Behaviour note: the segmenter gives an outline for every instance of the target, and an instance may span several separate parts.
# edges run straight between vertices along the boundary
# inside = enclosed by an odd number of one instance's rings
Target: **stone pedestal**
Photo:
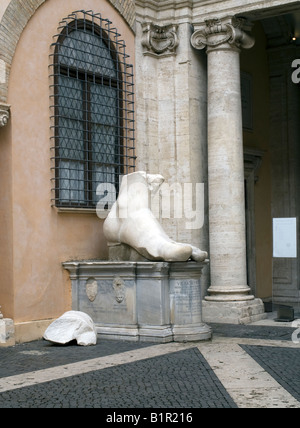
[[[169,296],[170,292],[169,277],[169,263],[138,262],[136,265],[136,274],[137,296],[136,303],[137,311],[138,334],[141,341],[155,341],[168,342],[173,340],[173,334],[170,322],[170,309]]]
[[[207,325],[202,322],[202,303],[200,277],[202,268],[195,263],[171,263],[169,271],[170,299],[170,316],[174,340],[179,342],[184,341],[199,340],[209,338],[211,334]]]
[[[114,339],[123,339],[135,341],[148,341],[162,343],[174,341],[194,341],[207,340],[211,338],[211,328],[202,322],[201,295],[201,288],[200,277],[205,263],[184,262],[180,263],[154,262],[146,262],[73,261],[62,264],[69,272],[72,283],[73,309],[87,313],[94,320],[99,337]]]
[[[248,307],[250,315],[252,305],[264,307],[258,300],[254,305],[254,296],[249,294],[250,289],[247,283],[245,212],[244,179],[243,146],[242,113],[240,73],[240,48],[250,48],[254,45],[254,41],[248,33],[249,25],[244,19],[226,18],[209,20],[198,27],[192,37],[192,45],[197,49],[207,49],[208,65],[208,168],[209,190],[209,224],[210,246],[211,285],[208,290],[209,294],[205,299],[205,320],[211,319],[215,322],[222,322],[226,319],[234,321],[244,319],[244,308]],[[232,315],[227,318],[228,310]]]
[[[1,318],[0,321],[0,347],[5,346],[11,346],[15,345],[14,323],[12,319],[5,318]]]

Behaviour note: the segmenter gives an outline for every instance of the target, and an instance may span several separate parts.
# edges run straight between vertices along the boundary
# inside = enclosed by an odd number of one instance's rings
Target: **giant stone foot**
[[[191,259],[197,262],[204,261],[208,256],[206,252],[202,251],[198,248],[188,244],[179,243],[169,238],[158,221],[153,214],[149,207],[149,201],[151,193],[155,195],[165,179],[160,175],[147,174],[141,170],[123,177],[119,195],[104,223],[104,234],[110,247],[122,244],[126,244],[142,256],[148,260],[172,262],[177,261],[186,261]]]

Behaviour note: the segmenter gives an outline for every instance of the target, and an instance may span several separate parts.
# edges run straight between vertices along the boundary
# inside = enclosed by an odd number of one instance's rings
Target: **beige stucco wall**
[[[269,92],[269,72],[266,45],[266,38],[261,24],[257,21],[252,31],[256,41],[255,45],[251,50],[242,52],[241,57],[241,69],[251,75],[253,79],[253,132],[244,131],[244,146],[263,151],[262,165],[258,173],[258,180],[255,186],[255,199],[256,263],[257,297],[263,298],[272,296],[272,228],[271,205],[271,164],[270,141],[270,127],[269,123],[270,119]]]
[[[13,296],[14,292],[13,283],[13,276],[12,259],[13,255],[12,242],[12,176],[11,171],[12,165],[11,134],[11,126],[9,125],[0,129],[0,140],[1,144],[0,159],[0,183],[1,181],[0,191],[0,274],[1,281],[0,292],[1,310],[5,317],[9,317],[13,312]]]
[[[102,231],[102,221],[94,214],[80,214],[58,213],[56,209],[51,207],[51,188],[49,82],[48,71],[50,47],[60,21],[75,10],[92,10],[111,20],[121,34],[126,43],[130,63],[134,63],[134,35],[116,9],[106,0],[48,0],[40,6],[25,28],[18,43],[12,63],[7,101],[11,106],[11,117],[9,125],[1,131],[0,137],[2,146],[0,163],[1,179],[0,234],[2,238],[0,268],[1,282],[4,277],[6,282],[0,286],[0,300],[4,316],[13,318],[15,323],[56,317],[71,308],[71,293],[69,277],[61,266],[62,262],[71,259],[94,258],[103,258],[107,256],[106,244]]]

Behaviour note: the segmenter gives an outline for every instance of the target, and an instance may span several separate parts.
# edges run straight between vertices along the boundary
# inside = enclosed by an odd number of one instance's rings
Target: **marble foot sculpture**
[[[152,261],[186,261],[190,259],[199,262],[203,261],[208,257],[207,253],[192,245],[175,242],[165,232],[162,227],[149,208],[149,196],[156,193],[164,181],[164,178],[160,175],[147,174],[141,170],[123,177],[118,199],[114,204],[107,218],[104,223],[104,234],[108,242],[108,246],[116,246],[121,244],[125,244],[132,248],[145,258]]]

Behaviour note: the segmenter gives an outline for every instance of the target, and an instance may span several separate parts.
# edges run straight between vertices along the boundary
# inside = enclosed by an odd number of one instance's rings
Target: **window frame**
[[[64,27],[57,36],[57,42],[52,44],[54,48],[52,67],[53,90],[52,99],[54,99],[54,113],[52,117],[54,131],[52,138],[54,142],[52,148],[54,155],[51,159],[55,163],[51,169],[55,171],[52,181],[56,184],[52,189],[54,196],[51,204],[59,209],[82,210],[95,210],[97,205],[96,190],[97,184],[93,178],[93,165],[104,167],[113,167],[113,184],[118,195],[120,176],[135,170],[134,135],[134,106],[133,73],[127,70],[133,66],[127,64],[128,55],[125,54],[125,42],[119,40],[119,35],[115,28],[110,29],[111,22],[102,18],[100,14],[95,14],[91,12],[79,11],[73,13],[64,22]],[[57,112],[59,107],[58,98],[65,96],[59,93],[59,80],[60,76],[75,78],[83,84],[82,95],[83,128],[84,174],[84,202],[79,199],[75,201],[70,198],[66,201],[61,194],[63,190],[61,186],[61,168],[60,164],[63,159],[59,153],[61,145],[59,132],[60,126],[59,122],[60,116]],[[108,125],[116,129],[114,151],[114,163],[100,162],[93,161],[93,153],[104,154],[100,151],[93,151],[92,130],[93,125],[91,119],[92,110],[91,89],[91,84],[98,84],[104,87],[116,89],[116,125]],[[96,73],[92,71],[84,70],[61,63],[60,56],[60,48],[67,37],[75,30],[80,30],[99,37],[107,48],[115,67],[116,77]],[[129,128],[132,135],[129,139],[131,146],[127,143],[124,130],[126,135]],[[95,17],[102,23],[106,24],[107,30],[95,22]],[[113,42],[111,34],[115,35]],[[131,102],[125,100],[131,97]],[[76,158],[74,162],[81,162]],[[107,176],[108,171],[102,173]],[[72,191],[71,186],[67,190]],[[81,17],[77,17],[78,12]]]

